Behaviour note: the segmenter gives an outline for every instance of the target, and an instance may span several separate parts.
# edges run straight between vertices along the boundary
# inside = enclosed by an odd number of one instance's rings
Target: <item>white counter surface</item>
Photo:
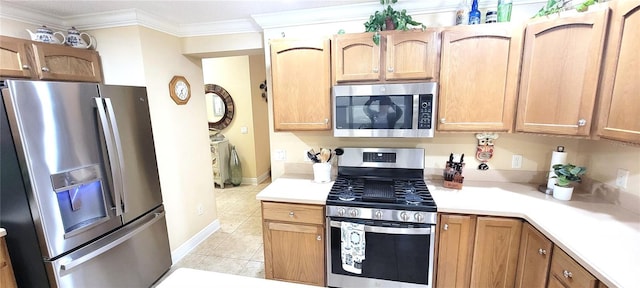
[[[438,212],[471,214],[514,217],[525,219],[600,280],[610,287],[624,287],[635,288],[640,287],[640,215],[613,204],[606,203],[596,198],[575,193],[571,201],[561,201],[537,191],[537,185],[516,183],[494,182],[466,181],[462,190],[456,190],[443,188],[440,181],[429,183],[429,188],[438,208]],[[281,177],[276,180],[255,197],[259,200],[323,205],[333,182],[320,184],[313,182],[309,179],[297,179]]]
[[[438,207],[439,212],[460,213],[499,216],[519,217],[525,219],[609,287],[640,287],[640,214],[636,214],[615,205],[606,203],[594,197],[574,193],[572,201],[561,201],[543,193],[537,192],[536,185],[496,182],[465,182],[463,190],[454,190],[441,187],[436,181],[436,185],[429,185],[430,191]]]
[[[2,237],[6,235],[6,230],[4,228],[0,228],[0,237]]]
[[[158,284],[155,288],[173,288],[196,287],[243,287],[252,288],[256,287],[265,288],[317,288],[316,286],[312,286],[294,283],[257,278],[248,277],[222,273],[184,268],[179,268],[168,276]]]

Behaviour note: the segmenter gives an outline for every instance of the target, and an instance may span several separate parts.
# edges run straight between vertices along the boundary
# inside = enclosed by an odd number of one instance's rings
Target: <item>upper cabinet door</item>
[[[606,56],[604,60],[605,65],[601,93],[600,119],[598,133],[601,137],[616,140],[640,144],[640,122],[637,117],[640,112],[640,58],[638,57],[640,49],[640,1],[626,0],[611,1],[612,11]]]
[[[511,131],[513,126],[517,90],[518,74],[520,66],[520,55],[522,48],[522,27],[506,23],[447,28],[442,33],[442,40],[440,73],[439,116],[438,131]]]
[[[27,41],[20,39],[3,36],[0,36],[0,77],[15,78],[32,78],[31,63],[28,62],[29,57],[27,54]]]
[[[334,36],[334,53],[333,62],[335,74],[335,79],[336,83],[354,81],[375,81],[380,80],[380,66],[381,54],[380,46],[375,44],[372,39],[374,33],[359,33],[357,34],[343,34]]]
[[[409,31],[390,33],[386,35],[386,60],[385,64],[386,68],[385,75],[385,80],[428,80],[437,78],[437,32],[434,30],[426,31]]]
[[[32,47],[33,48],[38,76],[40,80],[82,81],[83,82],[102,82],[101,66],[99,56],[97,51],[86,49],[81,49],[57,44],[37,43],[33,42]]]
[[[330,50],[330,44],[328,39],[279,39],[271,41],[271,62],[274,127],[275,131],[297,131],[330,130],[331,109]]]
[[[592,124],[592,117],[598,84],[608,12],[608,8],[602,6],[577,15],[539,22],[533,22],[526,27],[519,94],[518,111],[516,126],[517,132],[527,132],[582,136],[589,136]]]

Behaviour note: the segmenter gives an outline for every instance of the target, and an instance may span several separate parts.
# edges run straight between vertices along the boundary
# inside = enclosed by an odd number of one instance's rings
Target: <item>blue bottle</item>
[[[480,24],[481,22],[481,14],[479,10],[478,9],[478,0],[473,0],[472,5],[472,7],[469,13],[469,25]]]

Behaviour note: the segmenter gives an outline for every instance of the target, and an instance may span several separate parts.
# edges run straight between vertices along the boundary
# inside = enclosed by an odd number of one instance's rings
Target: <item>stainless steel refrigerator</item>
[[[19,80],[4,80],[1,87],[0,116],[0,226],[7,230],[7,244],[19,287],[149,287],[171,268],[171,261],[165,216],[160,187],[146,91],[144,87],[113,86],[89,83],[54,82]]]

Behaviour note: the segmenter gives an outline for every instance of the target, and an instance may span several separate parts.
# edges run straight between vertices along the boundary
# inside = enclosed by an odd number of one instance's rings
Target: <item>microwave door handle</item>
[[[111,100],[108,98],[104,98],[111,126],[114,136],[114,140],[116,151],[118,158],[118,167],[120,172],[121,180],[121,189],[120,189],[122,201],[122,213],[127,213],[126,197],[126,193],[124,185],[124,175],[126,175],[125,170],[124,159],[120,135],[115,114]]]
[[[105,139],[109,161],[110,170],[113,182],[112,193],[112,199],[114,202],[117,217],[123,214],[121,202],[121,191],[123,186],[119,163],[114,151],[116,151],[115,146],[113,142],[111,130],[108,123],[104,103],[102,98],[94,98],[96,103],[97,109]]]
[[[377,233],[391,234],[414,235],[427,235],[431,234],[431,228],[408,228],[390,227],[374,226],[364,225],[364,232]],[[338,221],[334,221],[330,221],[330,226],[340,228],[342,222]]]

